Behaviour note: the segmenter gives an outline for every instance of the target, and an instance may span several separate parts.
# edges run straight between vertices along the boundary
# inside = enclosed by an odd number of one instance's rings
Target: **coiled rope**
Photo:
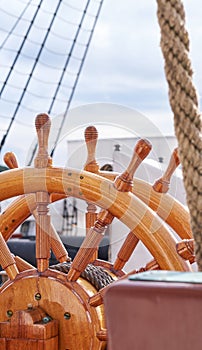
[[[181,0],[157,0],[158,6],[158,19],[161,31],[161,47],[165,61],[165,72],[169,88],[169,98],[171,107],[174,114],[174,121],[175,133],[178,141],[179,151],[179,155],[182,166],[183,176],[187,199],[187,204],[190,212],[191,222],[191,226],[195,243],[195,253],[199,271],[202,271],[202,178],[202,161],[201,163],[202,153],[201,116],[198,107],[198,102],[197,93],[192,81],[192,77],[193,73],[189,56],[189,39],[188,34],[185,28],[185,14],[183,5]]]
[[[91,283],[96,289],[98,291],[114,281],[114,280],[110,274],[103,268],[99,266],[95,266],[91,264],[88,264],[85,270],[81,273],[81,277],[85,279]],[[53,265],[49,268],[57,270],[66,274],[68,273],[71,265],[71,263],[65,263],[60,263],[56,265]]]

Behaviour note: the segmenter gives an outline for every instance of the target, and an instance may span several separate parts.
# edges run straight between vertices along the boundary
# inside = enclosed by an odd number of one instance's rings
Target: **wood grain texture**
[[[179,149],[175,148],[172,154],[167,168],[164,173],[162,177],[155,181],[155,182],[152,187],[156,192],[163,193],[167,193],[169,189],[170,185],[171,178],[174,172],[180,163],[180,161],[178,155],[178,150]]]
[[[112,221],[114,217],[111,214],[111,213],[106,210],[101,210],[97,217],[97,220],[96,220],[94,225],[89,231],[87,235],[83,241],[81,246],[72,263],[67,278],[72,281],[76,281],[80,275],[82,271],[84,271],[86,267],[92,260],[95,254],[98,250],[99,245],[103,237],[105,231],[107,227]]]
[[[163,194],[155,192],[152,188],[152,185],[145,181],[135,178],[133,181],[133,187],[132,192],[153,210],[157,213],[157,215],[161,218],[183,239],[192,238],[192,234],[190,226],[190,217],[188,212],[185,207],[174,198],[168,194]],[[2,233],[5,240],[9,238],[15,230],[33,211],[36,207],[35,194],[30,194],[23,198],[18,198],[7,208],[5,212],[0,215],[0,230]],[[51,196],[52,201],[58,200],[66,197],[66,194],[58,193],[58,194],[53,192]],[[107,178],[113,181],[117,174],[118,173],[102,172],[102,177]]]
[[[85,129],[85,133],[84,133],[87,150],[87,158],[86,162],[84,166],[84,170],[97,173],[96,172],[99,170],[99,166],[96,160],[96,147],[98,138],[98,134],[97,130],[94,126],[90,126]]]
[[[129,164],[127,168],[122,174],[117,176],[114,181],[114,185],[117,190],[120,191],[125,192],[132,191],[133,183],[133,179],[135,172],[139,166],[149,153],[150,152],[152,147],[149,141],[145,139],[140,139],[137,143],[134,149],[133,155]]]
[[[49,226],[49,230],[50,244],[53,251],[56,257],[56,258],[59,262],[70,261],[70,259],[66,250],[60,238],[53,225],[51,223]],[[14,153],[12,152],[7,152],[4,156],[4,160],[7,165],[10,169],[13,169],[18,168],[18,162],[16,157]],[[32,195],[27,195],[26,202],[28,205],[31,213],[34,215],[35,219],[39,218],[38,217],[36,209],[37,208],[37,204],[36,199],[37,199],[37,195],[35,195],[34,202],[35,200],[35,204],[30,202],[31,197],[32,199]],[[13,217],[11,221],[13,225],[13,229],[17,223]],[[8,230],[8,226],[6,226],[6,239],[7,241]],[[46,150],[42,152],[44,152],[46,156],[48,152],[47,150]],[[48,200],[48,205],[49,203],[49,198]],[[9,235],[8,238],[10,237]]]
[[[96,309],[90,306],[88,302],[90,296],[95,293],[95,289],[87,282],[71,283],[67,281],[66,276],[62,273],[50,270],[40,274],[35,270],[30,271],[22,272],[14,282],[7,282],[7,284],[0,292],[0,322],[6,322],[8,310],[12,311],[13,315],[20,310],[26,310],[30,307],[34,309],[40,309],[58,323],[59,327],[59,347],[55,349],[62,350],[67,349],[71,350],[80,349],[87,350],[92,349],[101,350],[105,344],[97,338],[97,334],[105,325],[101,308]],[[30,321],[25,320],[21,335],[24,331],[24,337],[28,337],[32,333],[33,329],[25,330]],[[21,325],[17,324],[14,331],[19,335]],[[48,337],[55,334],[51,329],[49,335],[46,333]],[[1,333],[0,327],[0,337],[4,337],[5,333]],[[36,294],[41,296],[36,300]],[[27,313],[27,310],[20,313]],[[22,289],[23,291],[23,299],[22,296]],[[35,350],[39,348],[32,348]]]
[[[150,251],[159,264],[164,269],[172,269],[176,270],[187,269],[187,265],[178,258],[175,247],[176,242],[163,224],[153,212],[140,200],[130,193],[126,193],[119,192],[115,189],[112,182],[97,175],[84,171],[82,172],[74,170],[56,168],[36,169],[24,168],[26,169],[16,169],[7,171],[6,174],[2,173],[0,179],[0,189],[2,188],[0,195],[0,199],[11,197],[20,194],[47,190],[50,193],[63,193],[70,192],[74,196],[82,199],[86,201],[90,201],[101,207],[110,211],[113,216],[115,216],[128,226],[131,231],[135,230],[136,235]],[[3,191],[5,182],[7,185],[7,191]],[[175,214],[179,216],[179,211]],[[15,177],[12,176],[15,171]]]

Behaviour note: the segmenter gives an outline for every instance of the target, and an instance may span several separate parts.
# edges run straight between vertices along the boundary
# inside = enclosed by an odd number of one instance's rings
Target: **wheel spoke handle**
[[[152,187],[156,192],[163,193],[167,193],[169,189],[170,185],[171,178],[174,172],[180,163],[179,157],[178,156],[178,152],[177,148],[175,148],[171,156],[170,161],[166,170],[162,177],[155,181],[155,182]]]

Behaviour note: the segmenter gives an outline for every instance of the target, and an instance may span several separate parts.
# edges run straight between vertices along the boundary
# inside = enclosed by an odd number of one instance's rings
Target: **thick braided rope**
[[[181,0],[157,0],[158,6],[158,19],[161,30],[161,47],[165,61],[165,71],[167,80],[169,87],[169,95],[170,103],[174,116],[175,133],[178,141],[179,149],[179,154],[182,166],[184,182],[187,198],[187,204],[190,212],[191,220],[191,224],[193,235],[195,242],[195,252],[199,270],[202,271],[202,178],[202,163],[201,159],[202,155],[201,118],[198,108],[198,103],[197,94],[192,81],[192,74],[193,74],[189,57],[189,41],[188,34],[185,28],[185,15],[183,5]]]
[[[91,264],[88,264],[85,270],[81,272],[81,277],[82,277],[91,283],[96,289],[98,291],[114,281],[114,280],[110,274],[103,268],[99,266],[95,266]],[[54,269],[62,272],[66,274],[68,273],[71,266],[71,263],[66,262],[64,263],[58,263],[60,264],[50,266],[51,269]]]

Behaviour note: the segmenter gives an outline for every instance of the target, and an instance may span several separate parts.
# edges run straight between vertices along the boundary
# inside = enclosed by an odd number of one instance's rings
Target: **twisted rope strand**
[[[100,266],[95,266],[91,264],[88,264],[84,271],[82,271],[81,276],[82,277],[91,283],[96,289],[98,291],[114,281],[113,277],[103,268]],[[57,270],[63,272],[63,273],[68,274],[69,270],[71,266],[71,263],[66,262],[64,263],[59,263],[55,265],[50,266],[50,269]]]
[[[202,271],[202,178],[202,164],[201,160],[202,152],[201,123],[201,116],[198,107],[198,101],[197,92],[193,84],[192,79],[193,72],[191,67],[191,63],[189,57],[189,39],[188,34],[185,28],[185,14],[182,2],[181,0],[157,0],[158,8],[158,19],[161,30],[161,47],[165,61],[165,72],[169,88],[169,98],[171,107],[174,114],[174,122],[175,132],[179,146],[179,154],[182,165],[184,183],[186,191],[187,201],[190,213],[192,230],[195,241],[195,252],[199,270]]]

